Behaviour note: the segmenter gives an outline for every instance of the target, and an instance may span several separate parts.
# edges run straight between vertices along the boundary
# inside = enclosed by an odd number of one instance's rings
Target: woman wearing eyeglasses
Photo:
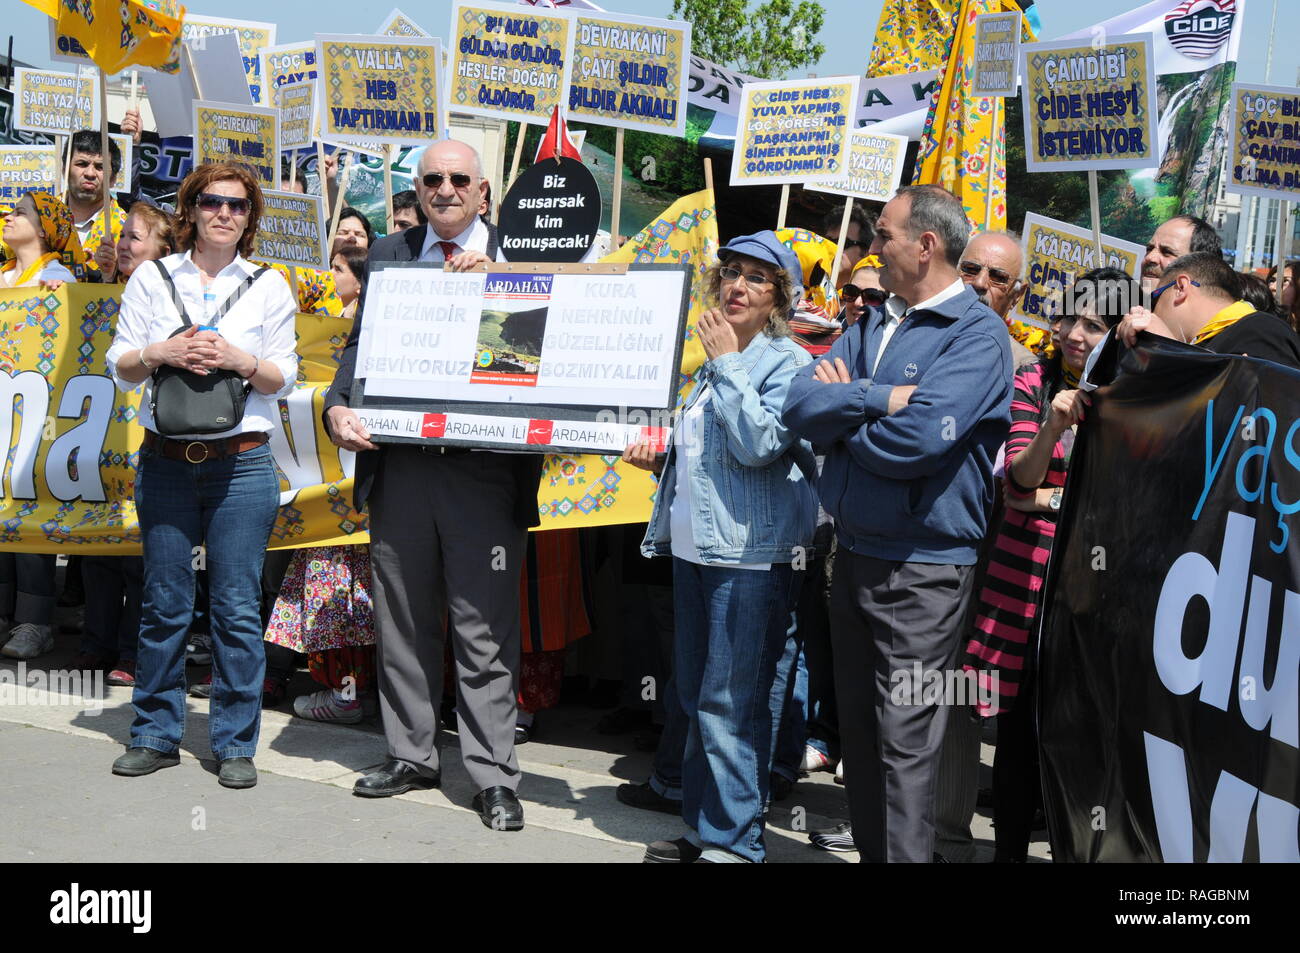
[[[220,763],[219,783],[234,788],[253,787],[265,662],[259,606],[261,565],[278,507],[279,482],[267,438],[279,416],[275,400],[291,390],[297,372],[294,325],[296,302],[280,274],[248,263],[263,205],[260,188],[246,166],[213,162],[193,170],[183,183],[177,197],[176,253],[136,269],[125,287],[115,340],[106,358],[121,390],[146,383],[139,416],[145,431],[136,482],[136,501],[144,556],[144,591],[130,747],[112,766],[115,774],[137,777],[177,763],[185,716],[185,642],[194,603],[195,568],[202,561],[209,573],[213,658],[213,685],[210,724],[211,749]],[[247,403],[230,428],[216,433],[160,435],[152,405],[155,372],[164,364],[200,378],[226,371],[247,383]]]
[[[787,322],[801,296],[801,269],[796,255],[769,231],[735,239],[719,251],[720,262],[705,277],[706,296],[719,306],[702,313],[696,330],[708,358],[682,411],[665,457],[645,441],[627,448],[623,459],[659,475],[659,488],[642,549],[644,555],[673,556],[675,613],[674,679],[688,726],[682,772],[682,817],[690,831],[686,838],[649,845],[646,862],[761,862],[765,857],[763,814],[769,791],[776,700],[785,697],[777,672],[802,574],[791,566],[811,544],[816,516],[815,465],[811,449],[782,423],[781,410],[794,374],[811,359],[788,335]]]
[[[1005,447],[1004,508],[987,561],[978,598],[975,631],[966,648],[965,668],[977,671],[981,682],[994,692],[992,704],[976,706],[984,717],[999,716],[998,740],[993,773],[997,862],[1025,862],[1040,787],[1033,724],[1034,660],[1028,639],[1041,609],[1041,597],[1077,427],[1086,414],[1090,398],[1078,386],[1089,354],[1141,296],[1140,286],[1126,272],[1104,267],[1083,274],[1066,293],[1059,319],[1053,319],[1054,354],[1021,367],[1015,376],[1011,428]]]

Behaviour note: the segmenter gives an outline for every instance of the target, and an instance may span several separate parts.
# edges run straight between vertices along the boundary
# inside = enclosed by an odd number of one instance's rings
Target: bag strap
[[[224,302],[217,308],[212,317],[214,324],[221,319],[238,301],[257,279],[269,270],[267,267],[260,267],[244,279]],[[181,318],[184,327],[189,327],[193,323],[186,310],[181,296],[172,276],[159,259],[153,261],[169,290],[173,302]]]

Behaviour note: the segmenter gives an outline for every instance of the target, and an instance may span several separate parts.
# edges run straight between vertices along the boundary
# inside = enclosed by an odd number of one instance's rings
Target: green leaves
[[[762,79],[783,79],[788,72],[817,64],[825,51],[825,45],[816,41],[826,13],[818,0],[766,0],[751,11],[748,0],[674,0],[673,14],[692,23],[692,51],[698,56]]]

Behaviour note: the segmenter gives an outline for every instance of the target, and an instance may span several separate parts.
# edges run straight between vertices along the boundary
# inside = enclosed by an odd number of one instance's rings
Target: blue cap
[[[803,296],[802,267],[796,253],[782,242],[771,229],[754,234],[736,237],[718,250],[719,260],[725,262],[734,255],[744,255],[774,266],[785,273],[793,284],[795,301],[791,302],[792,306],[797,305]]]

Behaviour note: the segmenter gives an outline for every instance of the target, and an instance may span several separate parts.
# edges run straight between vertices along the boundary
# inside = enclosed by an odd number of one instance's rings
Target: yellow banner
[[[582,120],[681,137],[685,136],[686,104],[691,28],[685,21],[655,20],[620,14],[597,15],[593,13],[576,16],[572,79],[568,92],[569,121]]]
[[[1228,192],[1292,201],[1300,201],[1300,88],[1233,83],[1232,119],[1229,124],[1230,142],[1229,180],[1225,187]]]
[[[73,552],[81,554],[127,554],[140,552],[134,502],[135,469],[143,433],[137,421],[141,390],[120,392],[109,377],[103,359],[111,344],[121,285],[71,284],[54,293],[28,288],[0,292],[0,409],[0,446],[7,449],[0,485],[0,547],[15,552]],[[272,432],[272,446],[281,475],[282,506],[272,534],[272,548],[368,542],[366,517],[351,508],[350,454],[337,449],[329,440],[320,419],[326,386],[330,383],[351,324],[346,319],[300,314],[296,322],[301,368],[296,390],[280,403],[281,426]]]
[[[887,0],[882,8],[866,75],[873,78],[941,68],[947,62],[949,45],[954,32],[961,0]]]
[[[225,161],[248,165],[264,188],[278,188],[280,170],[278,112],[272,108],[252,106],[237,106],[194,101],[194,164]]]
[[[354,139],[391,144],[425,144],[431,139],[440,138],[444,124],[442,114],[440,42],[436,39],[338,36],[317,36],[317,69],[322,78],[321,133],[325,139]]]
[[[311,147],[317,135],[315,124],[315,101],[317,85],[314,81],[302,80],[292,83],[286,83],[271,90],[273,103],[279,112],[280,148],[285,151]]]
[[[428,33],[414,21],[400,11],[395,9],[376,32],[379,35],[401,37],[428,37]]]
[[[70,135],[82,129],[99,129],[99,101],[98,76],[88,70],[84,75],[54,71],[17,68],[14,75],[16,90],[12,125],[14,129],[44,133],[48,135]]]
[[[547,12],[516,6],[478,3],[453,5],[450,50],[448,109],[457,112],[525,122],[546,123],[554,107],[565,105],[569,81],[573,36],[573,19],[558,11]]]
[[[262,216],[259,220],[254,256],[257,260],[305,269],[329,269],[324,246],[326,231],[323,196],[265,190]]]
[[[57,32],[78,42],[95,65],[110,75],[132,66],[152,67],[168,72],[178,71],[182,26],[185,8],[174,0],[64,0],[58,5]]]
[[[62,168],[55,146],[0,146],[0,203],[11,206],[16,204],[23,195],[33,191],[46,191],[57,195]]]
[[[730,178],[730,185],[775,184],[825,180],[843,185],[847,174],[852,124],[858,100],[858,77],[836,77],[823,79],[747,83],[742,86],[736,139]]]
[[[187,43],[200,44],[206,36],[232,33],[236,36],[245,71],[246,78],[254,104],[263,103],[260,51],[276,43],[277,24],[261,22],[237,20],[227,20],[186,14],[184,19],[182,36]]]
[[[621,463],[619,455],[550,455],[546,457],[538,496],[542,529],[572,528],[648,521],[657,484],[651,473]],[[707,190],[681,198],[638,234],[602,261],[624,263],[690,263],[693,269],[690,306],[679,380],[678,407],[688,396],[706,356],[694,330],[704,304],[701,279],[706,269],[717,259],[718,235],[713,194]]]

